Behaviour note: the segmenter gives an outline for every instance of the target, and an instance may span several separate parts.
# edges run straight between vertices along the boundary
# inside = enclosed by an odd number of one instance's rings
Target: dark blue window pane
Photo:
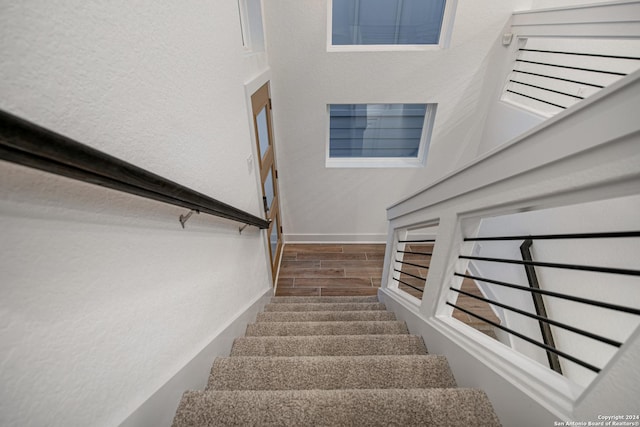
[[[332,104],[330,108],[330,141],[329,154],[331,158],[388,157],[414,158],[418,155],[425,117],[427,104]]]
[[[333,0],[332,7],[332,45],[347,45],[438,44],[446,0]]]

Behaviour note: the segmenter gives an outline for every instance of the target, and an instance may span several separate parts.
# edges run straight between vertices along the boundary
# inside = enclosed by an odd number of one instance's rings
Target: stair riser
[[[207,388],[218,390],[285,390],[379,389],[447,388],[456,386],[455,381],[445,358],[441,356],[362,356],[357,358],[349,357],[238,357],[218,358],[214,363]]]
[[[346,297],[341,297],[274,297],[271,299],[271,303],[348,303],[379,303],[377,296],[355,297]]]
[[[326,312],[322,311],[312,312],[267,312],[259,313],[257,317],[257,322],[303,322],[310,321],[314,322],[325,321],[391,321],[396,320],[395,314],[387,311],[375,310],[377,311],[342,311]]]
[[[380,303],[272,303],[266,305],[264,311],[267,312],[287,312],[292,311],[296,312],[301,311],[359,311],[382,310],[386,309],[384,305]]]
[[[231,351],[231,356],[352,356],[375,355],[416,355],[427,354],[427,350],[421,337],[406,335],[363,335],[359,336],[321,336],[295,337],[245,337],[236,339]]]
[[[333,390],[259,391],[210,391],[185,393],[178,409],[173,427],[197,427],[240,425],[265,426],[331,426],[346,425],[369,426],[427,426],[450,427],[470,426],[479,427],[496,427],[500,424],[486,395],[482,391],[467,389],[416,389],[410,390]]]
[[[354,335],[409,334],[405,323],[397,321],[380,321],[378,322],[266,322],[250,324],[247,328],[246,336],[305,336],[328,335]]]

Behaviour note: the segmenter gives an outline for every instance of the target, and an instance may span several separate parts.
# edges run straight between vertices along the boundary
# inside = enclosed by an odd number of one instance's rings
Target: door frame
[[[271,142],[269,152],[265,153],[264,160],[260,155],[260,151],[257,126],[254,114],[254,108],[252,100],[253,95],[266,85],[269,89],[268,99],[271,98],[270,89],[271,71],[267,70],[258,76],[245,84],[245,92],[251,136],[251,156],[248,160],[250,171],[255,172],[258,195],[262,198],[264,194],[264,182],[269,169],[262,171],[262,161],[269,161],[273,163],[274,200],[269,212],[277,211],[277,214],[266,233],[266,237],[264,241],[266,254],[268,252],[267,262],[271,271],[271,278],[274,285],[281,260],[284,244],[283,237],[282,214],[281,208],[282,202],[276,176],[277,170],[277,163],[275,149],[275,133],[273,127],[273,118],[270,104],[268,108],[269,136]],[[270,238],[273,230],[276,226],[277,240],[276,253],[272,254]],[[259,210],[263,213],[259,215],[264,215],[263,204],[261,200]],[[265,216],[268,220],[270,216]]]

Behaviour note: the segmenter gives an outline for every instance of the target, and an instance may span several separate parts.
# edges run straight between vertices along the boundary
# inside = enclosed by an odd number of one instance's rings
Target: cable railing
[[[598,42],[576,39],[556,39],[556,43],[534,38],[522,38],[509,78],[506,83],[503,96],[515,102],[520,102],[532,108],[555,113],[566,109],[583,100],[617,80],[628,75],[640,67],[640,57],[633,54],[636,47],[626,46],[618,39],[606,39]]]
[[[8,113],[0,110],[0,159],[10,162],[104,187],[146,198],[190,209],[189,214],[179,216],[182,226],[193,212],[208,214],[265,229],[271,224],[266,220],[234,207],[129,163]]]
[[[398,266],[393,268],[393,272],[399,274],[394,274],[393,278],[401,289],[405,286],[418,293],[411,293],[418,297],[424,292],[426,277],[419,274],[420,269],[428,271],[429,267],[429,260],[433,252],[425,252],[421,250],[405,250],[408,244],[410,249],[412,249],[411,245],[416,245],[418,249],[427,245],[433,245],[436,239],[404,239],[397,242],[404,249],[397,249],[394,259]],[[409,255],[411,261],[420,261],[423,263],[410,262],[403,257]]]
[[[464,242],[476,242],[525,241],[521,248],[523,260],[492,257],[458,255],[459,259],[485,262],[523,265],[527,270],[529,286],[525,286],[475,274],[464,273],[457,271],[453,273],[455,277],[471,279],[484,286],[508,288],[530,294],[532,296],[536,313],[532,313],[501,301],[472,294],[450,285],[449,290],[458,295],[464,295],[510,312],[538,321],[541,329],[542,342],[503,323],[499,324],[481,315],[468,307],[463,307],[455,302],[447,301],[446,304],[467,314],[472,317],[543,349],[547,354],[549,365],[553,370],[562,373],[558,357],[568,360],[596,373],[603,369],[575,355],[570,354],[570,350],[555,341],[551,332],[551,326],[616,348],[623,346],[622,341],[553,318],[546,311],[542,297],[548,298],[548,304],[554,299],[574,302],[589,306],[640,316],[640,308],[612,302],[607,302],[569,293],[545,289],[544,283],[539,283],[534,268],[536,267],[583,271],[589,273],[600,273],[636,277],[640,276],[640,270],[574,264],[533,261],[528,251],[534,240],[551,241],[569,239],[583,240],[588,239],[620,239],[640,237],[640,231],[630,231],[628,232],[596,233],[559,234],[479,237],[465,238]]]

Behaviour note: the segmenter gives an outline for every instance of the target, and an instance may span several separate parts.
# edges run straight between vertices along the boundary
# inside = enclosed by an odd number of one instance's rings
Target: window
[[[349,50],[353,50],[354,46],[369,46],[360,50],[369,50],[389,48],[396,50],[399,46],[412,47],[440,46],[447,40],[448,31],[442,31],[444,25],[446,30],[450,29],[452,23],[450,17],[454,1],[438,0],[332,0],[330,4],[329,25],[329,50],[344,50],[347,45]]]
[[[326,166],[331,167],[422,167],[426,158],[436,104],[332,104],[328,106],[329,126],[329,136]]]
[[[254,53],[259,53],[265,51],[262,18],[262,14],[260,0],[237,0],[240,19],[240,26],[243,46],[247,52]]]

